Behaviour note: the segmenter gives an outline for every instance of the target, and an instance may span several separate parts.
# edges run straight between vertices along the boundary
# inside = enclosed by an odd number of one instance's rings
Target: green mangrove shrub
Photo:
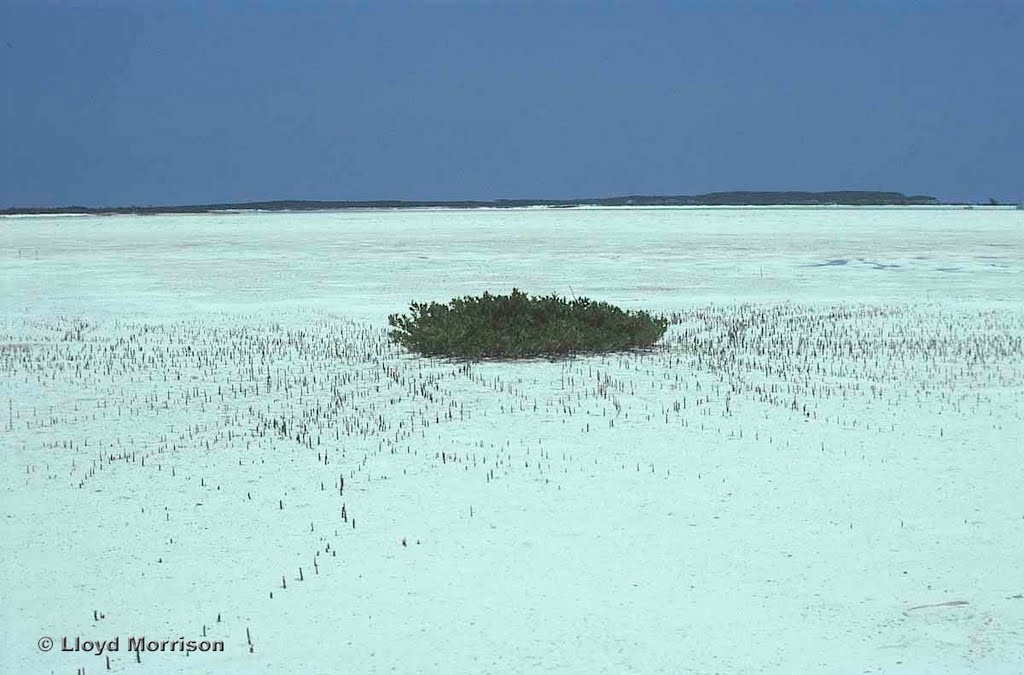
[[[653,346],[664,334],[669,321],[642,311],[626,311],[607,303],[583,298],[569,300],[556,296],[530,296],[516,288],[508,295],[493,295],[486,291],[483,295],[452,299],[448,304],[412,302],[408,315],[389,315],[390,337],[409,350],[423,355],[463,358],[519,358],[612,352]]]

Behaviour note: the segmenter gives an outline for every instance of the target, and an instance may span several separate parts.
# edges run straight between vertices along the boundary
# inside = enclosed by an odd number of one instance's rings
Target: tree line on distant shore
[[[857,191],[807,192],[763,192],[739,191],[735,192],[718,192],[692,196],[662,196],[640,195],[584,199],[424,200],[325,201],[303,200],[284,200],[192,205],[94,207],[72,206],[9,208],[0,210],[0,215],[29,215],[83,213],[92,214],[123,214],[146,215],[235,211],[320,211],[354,209],[457,208],[519,208],[535,206],[550,207],[601,206],[805,206],[826,205],[861,206],[936,205],[940,203],[935,197],[924,195],[907,195],[897,192]]]

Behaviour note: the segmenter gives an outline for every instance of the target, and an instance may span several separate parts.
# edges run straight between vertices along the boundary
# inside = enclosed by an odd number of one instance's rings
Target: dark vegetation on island
[[[76,206],[11,208],[0,210],[0,215],[65,214],[71,213],[148,215],[237,211],[322,211],[358,209],[449,208],[518,208],[534,206],[560,207],[591,206],[802,206],[826,205],[859,206],[935,205],[940,204],[936,198],[924,195],[909,196],[896,192],[854,191],[810,192],[756,192],[742,191],[709,193],[695,196],[648,196],[640,195],[585,199],[548,200],[542,199],[526,199],[430,201],[401,200],[353,201],[331,201],[285,200],[193,205],[155,206],[90,207]]]
[[[610,304],[583,298],[569,300],[556,296],[531,296],[514,288],[510,295],[493,295],[486,291],[483,295],[451,299],[449,303],[411,303],[409,315],[389,315],[390,337],[407,349],[425,356],[477,359],[487,358],[510,359],[616,352],[652,347],[664,334],[669,321],[642,311],[626,311]]]

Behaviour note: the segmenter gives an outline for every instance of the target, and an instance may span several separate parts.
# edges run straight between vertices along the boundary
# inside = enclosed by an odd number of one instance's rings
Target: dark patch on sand
[[[847,265],[849,262],[849,260],[844,258],[837,258],[835,259],[829,259],[824,262],[820,263],[812,263],[803,266],[805,267],[809,267],[813,268],[818,267],[841,266]]]

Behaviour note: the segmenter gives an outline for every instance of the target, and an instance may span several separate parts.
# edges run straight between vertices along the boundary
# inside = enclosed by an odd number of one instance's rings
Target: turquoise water
[[[8,313],[176,316],[215,309],[238,311],[291,307],[318,308],[378,323],[412,301],[520,287],[530,292],[584,295],[637,307],[663,310],[698,302],[767,301],[918,301],[1019,303],[1024,300],[1024,212],[1004,209],[908,208],[760,208],[582,209],[372,211],[323,213],[246,213],[217,215],[0,218],[0,297]]]

